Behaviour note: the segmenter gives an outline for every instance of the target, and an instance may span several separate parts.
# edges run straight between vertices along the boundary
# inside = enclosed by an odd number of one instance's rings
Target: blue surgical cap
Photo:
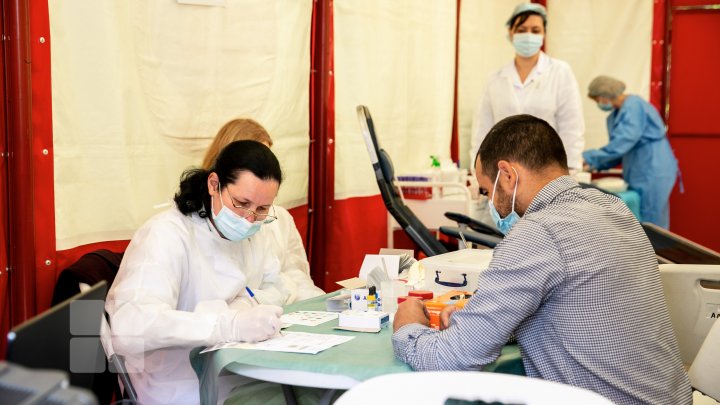
[[[521,3],[516,6],[511,16],[506,24],[510,28],[513,21],[517,16],[523,13],[528,12],[533,12],[539,14],[542,18],[545,23],[547,22],[547,13],[545,7],[540,4],[536,3]]]
[[[604,97],[612,100],[624,93],[626,87],[624,83],[621,81],[612,77],[601,75],[592,80],[588,87],[588,97]]]

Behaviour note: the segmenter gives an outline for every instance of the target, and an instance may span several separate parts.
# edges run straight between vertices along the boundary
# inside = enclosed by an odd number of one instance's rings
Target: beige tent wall
[[[648,101],[650,90],[651,55],[651,40],[653,17],[653,0],[548,0],[548,18],[549,22],[546,49],[551,56],[564,60],[570,64],[578,81],[582,95],[586,129],[586,149],[597,148],[604,145],[609,141],[605,122],[608,113],[599,110],[593,101],[586,97],[588,85],[593,78],[601,74],[613,76],[625,82],[629,93],[637,94]]]
[[[510,62],[514,56],[514,49],[507,37],[508,32],[505,24],[518,2],[514,0],[473,0],[461,2],[461,6],[458,81],[458,113],[459,155],[461,167],[469,168],[471,164],[469,161],[470,137],[473,114],[479,103],[488,77],[502,66]]]
[[[57,247],[61,250],[92,242],[130,238],[134,230],[171,198],[182,170],[199,162],[205,147],[224,121],[238,117],[254,117],[271,131],[286,178],[277,201],[288,208],[305,202],[308,182],[308,99],[312,0],[276,1],[227,0],[225,7],[179,5],[175,0],[140,1],[50,0]],[[416,173],[429,169],[429,154],[449,157],[452,123],[457,1],[367,0],[335,0],[334,5],[335,157],[335,198],[378,194],[355,114],[356,104],[367,104],[373,115],[381,144],[390,153],[398,173]],[[648,97],[653,0],[548,0],[549,22],[546,49],[550,55],[571,63],[583,94],[594,75],[606,73],[627,81],[628,91]],[[489,74],[512,60],[514,52],[504,24],[517,2],[510,0],[465,0],[461,2],[458,79],[459,153],[463,167],[467,167],[471,119]],[[583,96],[588,148],[602,146],[607,140],[603,114]]]
[[[224,7],[180,5],[174,0],[134,0],[112,1],[82,0],[50,0],[56,226],[58,250],[98,241],[129,239],[137,227],[169,202],[176,189],[181,172],[190,166],[199,165],[205,148],[223,123],[237,117],[255,118],[269,130],[275,141],[274,151],[281,161],[286,178],[276,202],[289,208],[306,202],[308,179],[308,137],[311,0],[275,1],[228,0]]]
[[[391,156],[397,173],[416,173],[430,168],[430,155],[438,155],[449,158],[452,129],[454,69],[455,62],[456,0],[433,1],[335,0],[334,5],[335,145],[335,196],[339,199],[356,196],[374,195],[378,193],[367,151],[361,136],[355,108],[359,103],[368,106],[373,117],[380,144]]]

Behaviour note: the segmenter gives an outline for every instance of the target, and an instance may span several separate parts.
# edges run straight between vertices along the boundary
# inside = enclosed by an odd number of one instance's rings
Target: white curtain
[[[287,176],[277,202],[290,208],[306,201],[308,178],[308,99],[312,0],[227,0],[225,7],[182,5],[173,0],[50,0],[57,249],[100,241],[130,238],[134,230],[173,196],[181,171],[198,163],[206,146],[222,124],[235,117],[252,117],[267,127],[275,141],[275,150]],[[456,0],[423,1],[401,0],[334,0],[335,162],[335,198],[378,194],[355,114],[356,105],[365,103],[373,114],[380,142],[393,159],[397,173],[417,173],[430,168],[430,155],[449,157],[452,123],[455,56]],[[629,92],[648,97],[653,0],[548,0],[549,17],[546,52],[571,64],[584,96],[589,81],[598,74],[609,74],[627,82]],[[465,168],[472,116],[488,75],[513,59],[505,23],[517,2],[513,0],[465,0],[461,2],[458,100],[460,157]],[[583,97],[588,149],[607,143],[604,116],[589,99]]]
[[[469,162],[470,136],[473,114],[479,103],[488,77],[504,65],[512,61],[515,53],[512,44],[508,39],[508,30],[505,24],[517,3],[517,0],[463,0],[461,4],[458,82],[458,110],[459,156],[462,167],[469,168],[474,162]]]
[[[312,1],[227,0],[222,7],[183,5],[174,0],[49,0],[51,31],[56,233],[58,250],[98,241],[129,239],[139,226],[172,198],[183,170],[200,162],[205,149],[219,128],[230,119],[244,117],[256,119],[268,129],[274,140],[274,148],[286,176],[276,203],[290,207],[306,202],[308,179],[310,30]]]
[[[651,48],[651,40],[653,17],[653,0],[548,0],[548,29],[546,47],[548,54],[569,63],[573,69],[581,91],[586,128],[586,149],[602,147],[609,141],[605,121],[607,113],[600,111],[592,100],[586,97],[588,85],[592,79],[601,74],[615,77],[625,82],[628,93],[636,94],[647,100],[650,92]]]
[[[378,193],[366,148],[361,136],[355,109],[358,104],[367,105],[373,117],[380,144],[391,156],[397,173],[417,173],[430,168],[430,154],[449,158],[452,129],[455,53],[456,0],[430,1],[395,0],[334,0],[335,154],[335,196],[339,199],[356,196],[374,195]]]

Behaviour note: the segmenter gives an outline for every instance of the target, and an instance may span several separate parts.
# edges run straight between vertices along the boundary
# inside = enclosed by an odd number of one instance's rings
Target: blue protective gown
[[[669,228],[669,197],[677,177],[678,165],[666,136],[663,121],[654,107],[638,96],[632,95],[626,97],[620,109],[614,109],[607,118],[607,124],[609,135],[609,143],[600,149],[588,150],[583,153],[584,160],[591,168],[600,170],[610,168],[622,163],[623,167],[623,176],[628,185],[640,195],[641,203],[640,212],[642,221],[649,222],[665,228]]]

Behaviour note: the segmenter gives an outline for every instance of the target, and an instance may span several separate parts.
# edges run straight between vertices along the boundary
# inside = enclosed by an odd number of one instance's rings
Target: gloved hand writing
[[[218,320],[218,324],[221,341],[259,342],[267,339],[278,333],[281,325],[279,317],[282,315],[283,311],[282,307],[271,305],[258,305],[248,309],[237,311],[228,311],[220,316]]]

